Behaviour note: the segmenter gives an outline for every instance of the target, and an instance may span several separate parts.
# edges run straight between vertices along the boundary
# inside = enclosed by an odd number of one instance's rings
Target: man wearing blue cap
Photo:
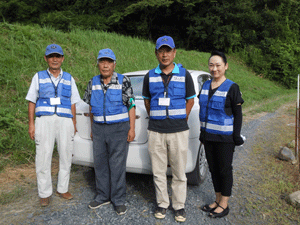
[[[100,74],[91,79],[85,92],[83,100],[90,105],[90,111],[92,127],[93,151],[96,186],[96,196],[90,203],[88,208],[95,209],[112,202],[117,214],[121,215],[126,213],[125,198],[126,200],[126,165],[129,143],[135,139],[135,108],[134,97],[131,83],[129,78],[114,71],[116,66],[116,59],[115,55],[111,49],[100,49],[97,59],[97,62]]]
[[[175,43],[170,36],[164,36],[157,39],[156,45],[155,54],[159,62],[158,66],[150,71],[144,78],[143,91],[143,96],[146,109],[150,117],[148,129],[149,130],[148,147],[149,153],[151,160],[156,193],[157,208],[155,212],[155,217],[161,219],[165,218],[167,208],[169,207],[169,197],[167,187],[167,179],[166,175],[168,163],[169,162],[172,172],[172,205],[175,212],[175,220],[183,223],[186,219],[186,214],[184,209],[187,189],[187,179],[185,173],[187,157],[189,129],[187,123],[188,117],[194,103],[195,92],[192,78],[189,72],[184,68],[173,62],[176,55]]]
[[[58,45],[52,44],[47,46],[44,58],[48,65],[48,69],[37,73],[34,76],[26,98],[29,102],[28,108],[29,126],[29,134],[31,139],[35,140],[36,146],[36,160],[35,158],[36,167],[38,191],[41,206],[48,206],[52,194],[51,167],[52,154],[55,142],[57,143],[57,148],[59,155],[59,168],[57,188],[56,194],[61,197],[68,200],[74,197],[68,192],[71,164],[72,160],[73,140],[76,129],[76,111],[75,104],[81,100],[74,79],[69,73],[62,71],[61,66],[64,60],[63,49]],[[35,122],[34,115],[36,116]]]

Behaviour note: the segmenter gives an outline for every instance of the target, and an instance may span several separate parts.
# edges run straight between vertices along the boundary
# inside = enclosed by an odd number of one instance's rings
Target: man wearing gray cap
[[[59,170],[56,194],[60,197],[68,200],[74,198],[68,191],[71,165],[72,159],[73,141],[76,130],[76,111],[75,104],[81,100],[74,79],[69,73],[62,71],[61,66],[64,60],[64,56],[62,48],[56,44],[52,44],[47,46],[44,58],[48,65],[48,69],[37,73],[34,76],[26,98],[29,102],[28,108],[29,128],[28,132],[31,139],[35,140],[36,146],[36,160],[35,158],[36,167],[38,191],[41,206],[47,206],[50,202],[50,198],[52,194],[51,167],[52,154],[55,142],[57,143],[57,148],[59,155]],[[36,116],[35,122],[34,115]]]
[[[100,74],[91,79],[85,92],[83,100],[90,105],[90,112],[92,129],[93,151],[96,186],[96,196],[90,203],[88,208],[95,209],[112,202],[117,214],[121,215],[126,213],[125,198],[126,200],[126,165],[129,143],[135,139],[135,108],[134,97],[130,79],[127,77],[114,71],[116,66],[116,58],[114,52],[110,49],[100,49],[97,59],[97,62]]]
[[[166,174],[169,162],[172,172],[172,205],[175,212],[175,220],[182,223],[186,220],[185,205],[187,186],[187,179],[185,173],[187,157],[189,129],[187,123],[188,117],[194,103],[195,92],[192,78],[189,72],[181,66],[178,66],[174,61],[176,54],[175,44],[171,36],[163,36],[157,39],[155,53],[159,63],[157,67],[149,71],[144,78],[143,91],[143,96],[145,105],[147,112],[150,117],[148,129],[148,149],[151,160],[156,194],[157,208],[154,215],[156,218],[163,219],[169,206],[169,197],[167,187],[167,179]]]

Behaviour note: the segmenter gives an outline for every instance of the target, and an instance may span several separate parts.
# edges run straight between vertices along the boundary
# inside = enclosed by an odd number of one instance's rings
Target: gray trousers
[[[127,142],[127,138],[128,132],[130,127],[129,122],[125,122],[113,124],[102,124],[94,122],[92,126],[93,142],[93,152],[95,173],[96,189],[97,194],[95,198],[97,202],[111,201],[114,206],[124,205],[126,197],[126,163],[129,143]]]

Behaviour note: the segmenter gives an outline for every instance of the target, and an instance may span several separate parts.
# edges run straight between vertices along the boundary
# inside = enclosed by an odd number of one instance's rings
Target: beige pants
[[[71,118],[60,117],[55,114],[51,116],[46,116],[36,117],[35,124],[36,159],[35,161],[36,165],[38,192],[40,198],[45,198],[51,196],[53,191],[52,189],[51,168],[52,155],[55,142],[57,143],[57,148],[59,155],[59,169],[57,187],[57,192],[64,193],[68,191],[69,182],[71,165],[72,161],[72,155],[74,135],[74,126]]]
[[[166,175],[168,162],[171,167],[172,173],[172,205],[174,210],[178,210],[184,208],[186,198],[187,186],[187,179],[185,174],[187,157],[188,146],[188,142],[189,130],[181,132],[173,133],[160,133],[152,131],[149,131],[148,147],[151,160],[156,194],[156,200],[159,207],[166,208],[170,205],[168,192],[167,187],[167,179]]]

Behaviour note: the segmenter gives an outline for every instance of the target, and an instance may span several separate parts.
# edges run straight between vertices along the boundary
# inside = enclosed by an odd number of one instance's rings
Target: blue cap
[[[58,45],[56,44],[50,44],[52,45],[48,45],[46,48],[45,55],[47,56],[51,54],[56,53],[62,55],[64,55],[63,52],[62,48]]]
[[[169,36],[163,36],[159,38],[158,38],[156,42],[156,50],[158,50],[161,46],[166,45],[173,49],[174,47],[175,49],[175,44],[173,38]]]
[[[109,58],[115,61],[116,61],[116,57],[113,51],[112,50],[107,48],[108,49],[103,49],[99,51],[97,59],[104,58]]]

